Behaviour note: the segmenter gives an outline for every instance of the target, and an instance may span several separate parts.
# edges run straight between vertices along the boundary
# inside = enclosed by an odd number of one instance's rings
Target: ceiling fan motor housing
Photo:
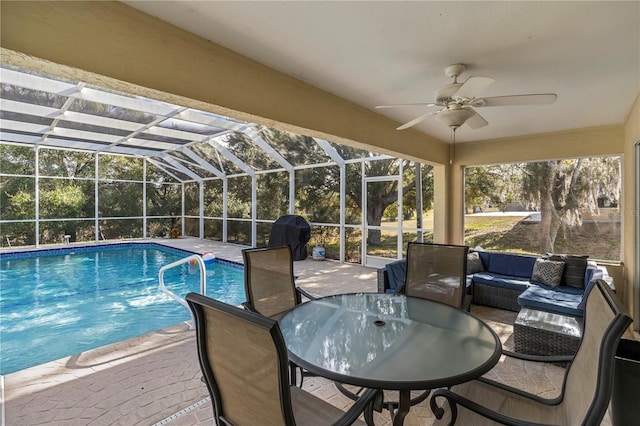
[[[454,78],[454,80],[464,72],[466,68],[465,64],[459,63],[447,66],[444,71],[445,75],[450,76],[448,77]]]
[[[436,104],[441,105],[446,105],[454,101],[453,96],[459,89],[462,85],[462,83],[452,83],[443,86],[436,91]]]

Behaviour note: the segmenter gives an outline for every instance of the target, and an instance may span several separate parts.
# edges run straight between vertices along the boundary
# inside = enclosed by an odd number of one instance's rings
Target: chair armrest
[[[443,389],[437,389],[433,394],[431,401],[431,409],[438,419],[441,419],[444,413],[443,408],[437,406],[436,401],[436,397],[443,397],[448,401],[452,411],[452,425],[457,414],[456,404],[460,404],[466,408],[492,420],[506,425],[525,426],[533,426],[537,424],[525,422],[492,411],[449,390]],[[550,399],[543,398],[539,396],[505,384],[482,377],[479,377],[477,381],[546,405],[557,405],[561,400],[561,395],[556,398]],[[573,360],[573,356],[542,356],[523,354],[503,350],[503,354],[506,356],[528,361],[539,362],[569,362]]]
[[[246,310],[253,312],[258,313],[258,312],[253,306],[250,302],[247,301],[240,304]]]
[[[532,355],[503,350],[502,354],[509,357],[528,361],[553,363],[556,362],[571,362],[575,356],[571,355],[553,355],[549,356],[541,355]]]
[[[308,299],[311,300],[317,299],[317,296],[315,296],[311,294],[299,287],[296,287],[296,295],[297,303],[302,303],[301,296],[303,296]]]
[[[334,425],[335,426],[345,426],[353,424],[366,409],[370,410],[369,416],[372,416],[372,411],[377,399],[382,399],[382,391],[375,389],[366,389],[356,401]],[[365,413],[365,418],[368,416]]]
[[[562,394],[555,398],[544,398],[521,389],[510,386],[501,382],[499,382],[483,377],[481,377],[475,380],[483,383],[503,390],[537,402],[543,404],[551,406],[559,404],[562,400]]]
[[[451,409],[451,425],[455,424],[457,417],[457,406],[458,404],[482,416],[501,424],[515,426],[549,426],[544,424],[528,422],[510,417],[491,410],[449,390],[441,388],[434,391],[433,395],[430,401],[431,409],[437,419],[441,419],[444,414],[444,409],[438,406],[436,399],[438,397],[446,399]]]

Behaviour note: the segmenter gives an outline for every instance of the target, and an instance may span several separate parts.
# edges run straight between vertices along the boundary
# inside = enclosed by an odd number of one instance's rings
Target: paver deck
[[[178,324],[172,327],[0,377],[0,396],[2,425],[14,426],[59,425],[189,425],[212,424],[212,410],[206,387],[202,382],[197,358],[194,332],[189,330],[186,324]],[[376,292],[376,269],[356,265],[308,259],[294,262],[297,284],[313,294],[324,295],[351,292]],[[504,359],[488,374],[493,378],[526,389],[531,392],[548,397],[559,394],[564,370],[552,364],[526,365],[521,361]],[[241,247],[193,238],[156,241],[169,245],[201,252],[210,251],[220,258],[242,262]],[[516,313],[472,305],[472,313],[483,319],[494,328],[507,348],[513,348],[512,327]],[[330,381],[320,378],[307,378],[304,384],[305,389],[343,409],[352,402],[338,392]],[[405,421],[406,426],[434,424],[434,419],[426,401],[412,408]],[[375,413],[375,425],[390,425],[389,412]],[[610,424],[608,415],[603,424]]]

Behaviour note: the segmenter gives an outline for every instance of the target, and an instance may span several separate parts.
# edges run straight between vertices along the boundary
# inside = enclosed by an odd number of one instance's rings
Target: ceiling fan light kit
[[[445,73],[448,77],[453,78],[453,82],[445,85],[436,90],[434,103],[420,103],[385,105],[378,106],[375,108],[392,108],[421,105],[428,107],[438,106],[443,107],[439,110],[428,112],[398,127],[397,130],[402,130],[411,127],[432,116],[443,122],[448,126],[456,129],[464,124],[474,129],[486,126],[488,122],[471,107],[511,106],[518,105],[538,105],[551,104],[557,99],[557,95],[553,93],[515,95],[480,98],[476,97],[488,87],[496,81],[492,78],[471,76],[461,83],[457,80],[467,67],[460,63],[445,67]]]
[[[449,127],[459,127],[463,125],[470,118],[476,114],[472,109],[459,107],[457,108],[444,110],[435,115],[435,118],[444,123]]]

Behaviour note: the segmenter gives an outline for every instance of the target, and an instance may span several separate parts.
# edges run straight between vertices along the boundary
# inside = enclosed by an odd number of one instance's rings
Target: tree
[[[528,163],[523,166],[523,174],[522,189],[524,198],[538,206],[541,215],[540,228],[540,252],[553,252],[556,238],[560,227],[573,227],[582,225],[581,209],[593,210],[597,209],[597,198],[600,193],[606,193],[616,197],[619,192],[620,175],[619,170],[619,159],[608,157],[601,158],[585,158]]]
[[[324,166],[300,169],[295,171],[295,211],[311,222],[330,223],[338,223],[340,212],[340,168],[336,166]],[[273,129],[262,128],[259,135],[272,146],[286,161],[295,166],[301,165],[325,164],[331,160],[326,153],[312,138]],[[415,179],[410,162],[404,161],[403,167],[406,179],[404,188],[398,189],[396,181],[374,182],[369,183],[366,218],[369,225],[380,227],[385,210],[396,202],[399,195],[408,196],[415,193]],[[258,189],[259,197],[258,209],[261,217],[277,217],[272,213],[282,214],[281,205],[287,202],[288,182],[281,177],[264,179]],[[281,167],[272,160],[264,151],[241,134],[230,134],[225,141],[229,150],[256,170],[267,170]],[[360,168],[346,167],[346,201],[349,211],[361,211],[363,204]],[[367,176],[398,176],[401,160],[391,159],[369,161],[365,163],[365,172]],[[335,147],[339,155],[346,159],[373,157],[374,153],[356,148],[336,144]],[[424,166],[423,181],[427,198],[424,203],[427,208],[431,205],[432,193],[429,166]],[[381,241],[380,230],[371,230],[368,236],[368,244],[379,245]],[[245,185],[238,191],[245,192],[243,199],[247,197],[246,192],[249,188]],[[415,203],[415,196],[410,200]]]
[[[31,219],[35,216],[35,179],[30,177],[0,176],[0,218],[4,220]],[[0,158],[3,160],[0,162],[1,172],[8,175],[35,175],[35,149],[30,147],[6,145],[0,145]]]
[[[465,209],[467,213],[471,213],[475,212],[477,208],[482,206],[488,202],[496,202],[496,194],[499,178],[492,167],[469,167],[465,169]]]
[[[367,209],[366,214],[367,224],[371,226],[380,226],[386,209],[397,202],[399,196],[407,196],[415,193],[416,181],[409,161],[394,159],[365,161],[365,176],[398,176],[400,169],[400,162],[403,161],[403,170],[407,179],[402,179],[405,183],[404,188],[398,188],[397,180],[369,182],[367,194]],[[347,202],[351,203],[361,211],[363,205],[361,183],[362,175],[354,168],[347,168],[346,191]],[[348,146],[337,145],[336,149],[343,158],[368,157],[374,155]],[[381,244],[381,230],[372,229],[368,231],[367,244],[375,246]],[[424,203],[427,208],[431,205],[432,195],[432,184],[429,173],[423,173],[423,186],[427,188],[426,193],[431,195]],[[334,174],[340,170],[332,168],[334,176],[325,178],[323,182],[332,182],[334,186],[339,182],[338,177]],[[412,200],[415,202],[415,195]],[[334,194],[338,192],[334,190]]]
[[[75,229],[82,228],[83,234],[93,234],[93,222],[81,220],[95,217],[95,199],[99,199],[98,214],[103,230],[111,238],[141,234],[141,215],[146,204],[148,216],[169,216],[173,227],[180,212],[180,188],[173,179],[154,166],[147,167],[146,200],[141,199],[145,189],[142,182],[144,171],[141,158],[67,150],[39,149],[39,171],[34,169],[36,149],[2,144],[3,173],[11,176],[0,178],[0,199],[3,220],[33,220],[36,210],[35,175],[39,173],[40,203],[40,219],[77,219],[68,221],[50,221],[47,227],[54,235],[66,226]],[[285,166],[273,159],[271,147],[291,165],[304,167],[295,170],[295,211],[313,222],[338,223],[340,216],[340,166],[331,164],[331,157],[313,138],[262,127],[257,134],[270,145],[265,154],[262,147],[244,133],[230,133],[220,142],[257,173],[258,219],[273,220],[289,212],[290,180]],[[366,217],[369,225],[380,226],[385,211],[402,196],[405,216],[422,209],[419,202],[421,197],[415,197],[416,175],[421,176],[425,198],[422,203],[427,210],[432,202],[431,167],[394,159],[373,160],[375,153],[345,146],[333,145],[344,159],[372,158],[364,166],[366,176],[397,176],[402,164],[404,188],[397,188],[397,180],[369,183]],[[227,204],[229,217],[245,219],[251,217],[251,178],[246,176],[241,168],[205,142],[188,147],[228,176]],[[362,169],[358,162],[349,162],[346,167],[346,214],[348,223],[359,223],[364,203],[362,199]],[[142,114],[77,98],[70,109],[74,111],[143,123],[153,119]],[[2,96],[39,105],[58,106],[59,100],[55,95],[25,90],[8,85],[2,85]],[[222,181],[214,179],[215,183],[205,182],[205,216],[221,216],[222,196]],[[199,187],[189,184],[187,194],[187,215],[198,215]],[[369,232],[369,245],[381,244],[380,230]],[[160,235],[168,221],[151,222],[155,235]],[[61,118],[55,126],[73,128],[81,125]],[[236,221],[240,232],[246,233],[246,222]],[[98,159],[98,185],[94,181],[96,174],[94,167],[96,155]],[[99,131],[86,123],[81,126],[86,131]],[[189,124],[172,123],[166,124],[178,129]],[[2,118],[11,118],[11,112],[0,112]],[[183,175],[178,171],[172,170],[179,177]]]

